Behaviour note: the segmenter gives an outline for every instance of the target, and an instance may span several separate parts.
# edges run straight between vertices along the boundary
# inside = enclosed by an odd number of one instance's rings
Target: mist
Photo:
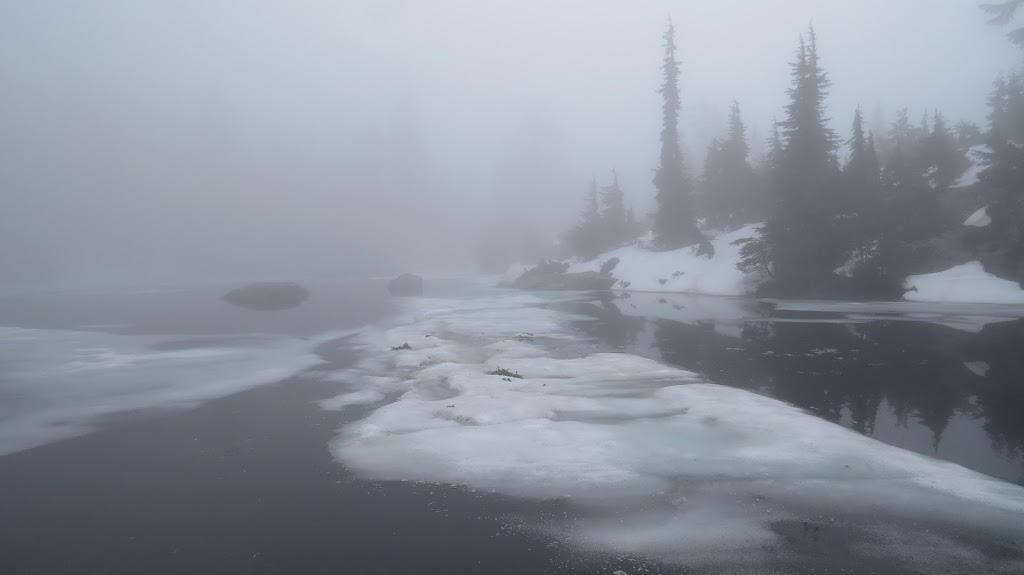
[[[0,281],[4,286],[176,281],[182,278],[331,278],[425,270],[472,270],[481,244],[551,243],[575,221],[587,182],[616,168],[629,204],[642,216],[653,209],[652,175],[659,155],[661,33],[669,15],[677,25],[683,104],[681,135],[689,171],[699,172],[708,142],[723,132],[732,100],[742,103],[755,154],[786,102],[790,64],[798,37],[813,21],[824,65],[834,83],[828,102],[832,125],[844,138],[854,109],[860,104],[871,122],[890,123],[895,109],[908,106],[913,116],[940,109],[949,119],[985,123],[985,102],[995,76],[1020,62],[1020,52],[987,22],[974,1],[822,2],[814,0],[626,3],[607,0],[550,3],[447,1],[289,2],[54,0],[0,5]]]

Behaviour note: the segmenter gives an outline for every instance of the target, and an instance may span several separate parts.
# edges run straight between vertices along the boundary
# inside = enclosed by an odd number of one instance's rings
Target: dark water
[[[124,414],[107,418],[96,432],[0,457],[0,573],[291,573],[430,574],[638,573],[730,573],[730,569],[671,567],[642,558],[584,554],[522,526],[560,520],[575,511],[565,502],[528,502],[446,486],[368,481],[354,476],[330,458],[327,444],[344,422],[363,417],[364,411],[324,412],[314,402],[345,390],[344,382],[325,382],[319,376],[353,361],[343,335],[315,349],[323,362],[287,380],[211,401],[195,409]],[[777,397],[878,439],[951,460],[992,475],[1019,482],[1024,436],[1022,389],[1024,326],[1020,320],[986,324],[984,310],[926,321],[907,312],[863,313],[852,319],[849,312],[792,310],[750,301],[635,294],[629,298],[586,296],[566,308],[593,318],[574,325],[602,347],[642,353],[704,374],[714,381]],[[133,335],[162,334],[154,349],[199,349],[229,344],[241,334],[268,333],[300,338],[377,321],[394,310],[379,281],[310,286],[313,296],[303,307],[280,312],[257,312],[231,307],[218,300],[223,286],[167,291],[0,297],[0,325],[34,329],[87,330]],[[763,565],[778,572],[904,572],[884,559],[869,559],[849,553],[843,528],[794,523],[773,526],[798,554],[800,564]],[[463,286],[434,284],[438,295],[465,293]]]
[[[617,297],[597,297],[568,307],[574,311],[592,316],[594,321],[577,322],[577,329],[612,348],[648,356],[703,374],[713,382],[750,390],[797,405],[820,417],[894,445],[947,460],[1008,481],[1024,484],[1024,320],[1016,319],[1024,310],[992,306],[917,306],[909,304],[814,304],[810,302],[771,302],[694,296],[651,294],[621,294]]]
[[[356,573],[363,574],[448,573],[590,573],[624,563],[615,559],[579,557],[521,528],[517,516],[562,516],[566,511],[557,503],[530,503],[444,486],[368,481],[355,477],[331,458],[327,444],[344,422],[363,416],[358,408],[341,413],[322,411],[315,402],[345,390],[343,383],[321,381],[319,375],[351,364],[343,336],[316,349],[323,363],[287,380],[218,399],[190,410],[146,410],[108,416],[94,432],[0,457],[0,574]],[[154,350],[201,349],[233,344],[253,332],[301,336],[361,326],[384,317],[395,308],[381,281],[310,286],[313,295],[303,307],[279,312],[253,312],[221,303],[222,286],[140,292],[74,293],[0,297],[0,326],[50,330],[92,330],[122,334],[163,334]],[[461,283],[433,281],[429,291],[447,296],[468,291]],[[6,373],[0,364],[0,392]]]

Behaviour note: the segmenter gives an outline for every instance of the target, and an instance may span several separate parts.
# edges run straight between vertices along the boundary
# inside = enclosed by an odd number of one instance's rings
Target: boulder
[[[310,294],[307,289],[295,283],[285,282],[258,282],[230,291],[222,297],[226,302],[244,308],[265,311],[290,309],[299,306],[308,299]]]
[[[388,286],[389,293],[393,296],[398,297],[407,297],[422,296],[423,292],[423,281],[422,277],[411,274],[403,274],[389,281]]]

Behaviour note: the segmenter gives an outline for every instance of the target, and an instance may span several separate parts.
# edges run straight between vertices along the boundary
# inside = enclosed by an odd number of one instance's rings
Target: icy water
[[[759,301],[652,294],[514,294],[453,282],[428,284],[430,295],[396,309],[378,281],[310,286],[314,297],[296,310],[254,313],[217,300],[229,286],[111,293],[0,296],[0,573],[770,573],[1017,572],[1024,561],[1017,491],[903,455],[911,451],[952,462],[1008,482],[1021,482],[1024,444],[1024,331],[1019,310],[973,306],[964,308]],[[479,378],[494,361],[523,372],[525,379],[512,381]],[[919,469],[940,479],[939,496],[902,479]],[[731,427],[730,412],[764,426],[765,441],[750,440],[750,426]],[[838,435],[820,418],[856,432]],[[390,348],[410,341],[412,352],[392,352]],[[803,413],[758,397],[781,399]],[[817,460],[799,455],[811,447]]]
[[[980,305],[766,301],[673,294],[634,293],[591,298],[568,306],[574,311],[591,316],[593,320],[576,322],[576,328],[612,349],[643,355],[697,372],[718,383],[753,391],[796,405],[820,417],[886,443],[950,461],[1024,486],[1024,319],[1024,308]]]

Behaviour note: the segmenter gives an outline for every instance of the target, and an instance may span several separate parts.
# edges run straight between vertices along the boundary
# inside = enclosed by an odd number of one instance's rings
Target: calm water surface
[[[610,348],[647,356],[700,373],[716,383],[747,389],[797,405],[820,417],[897,446],[955,462],[969,468],[1013,482],[1024,484],[1024,319],[1024,309],[999,306],[953,306],[764,301],[671,294],[632,293],[592,298],[567,307],[594,320],[576,322],[576,328]]]

